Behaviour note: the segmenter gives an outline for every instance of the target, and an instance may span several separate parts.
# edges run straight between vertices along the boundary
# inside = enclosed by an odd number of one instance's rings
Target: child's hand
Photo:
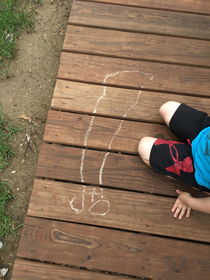
[[[189,217],[190,215],[191,208],[188,206],[187,201],[191,196],[189,193],[180,191],[180,190],[175,191],[179,194],[179,196],[175,202],[173,208],[172,207],[172,212],[176,212],[174,214],[175,219],[179,214],[179,219],[182,219],[186,211],[186,217]]]

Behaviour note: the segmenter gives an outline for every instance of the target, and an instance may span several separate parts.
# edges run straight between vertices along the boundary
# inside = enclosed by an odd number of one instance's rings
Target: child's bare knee
[[[140,141],[138,147],[138,151],[140,156],[144,162],[150,166],[149,162],[151,150],[154,143],[157,139],[158,138],[148,137],[143,137]]]
[[[159,111],[160,115],[169,127],[169,125],[170,121],[173,115],[177,109],[180,105],[180,103],[175,101],[169,101],[165,102],[160,108]]]
[[[141,155],[143,155],[145,150],[147,146],[147,144],[148,140],[147,142],[148,137],[145,137],[141,138],[141,139],[138,146],[138,152],[141,157],[143,156]]]
[[[159,109],[159,112],[161,116],[163,116],[169,111],[171,111],[172,106],[173,108],[174,103],[178,103],[174,101],[169,101],[165,102]]]

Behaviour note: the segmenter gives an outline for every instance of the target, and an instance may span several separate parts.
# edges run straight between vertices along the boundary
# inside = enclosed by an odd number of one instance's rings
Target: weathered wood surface
[[[125,32],[114,30],[100,29],[69,25],[67,29],[66,35],[63,47],[64,51],[90,54],[125,58],[139,60],[144,60],[179,64],[196,65],[194,66],[210,67],[210,43],[209,41],[180,38],[147,34]]]
[[[117,273],[134,277],[144,276],[164,280],[208,279],[210,273],[209,246],[210,237],[209,216],[203,213],[192,211],[190,218],[181,220],[173,218],[172,206],[175,201],[177,188],[189,192],[196,197],[201,197],[206,195],[187,186],[155,173],[142,162],[137,152],[139,139],[145,135],[176,139],[165,125],[159,115],[159,108],[165,101],[172,100],[185,103],[210,114],[210,62],[209,58],[210,48],[210,3],[202,0],[169,1],[165,0],[130,0],[106,0],[80,1],[74,0],[63,49],[57,80],[44,136],[44,143],[41,147],[36,173],[39,179],[35,179],[29,210],[24,225],[18,252],[19,259],[15,263],[13,279],[50,279],[86,279],[121,280],[125,277],[111,275]],[[88,269],[100,270],[97,272],[88,272]],[[61,263],[75,268],[62,267]],[[36,262],[40,260],[51,264]]]
[[[61,56],[60,66],[58,74],[58,78],[76,81],[81,81],[89,83],[104,84],[114,86],[140,89],[142,88],[149,90],[160,91],[200,96],[209,96],[210,73],[210,69],[195,67],[165,64],[149,62],[129,60],[118,58],[114,58],[81,54],[63,52]]]
[[[99,27],[103,28],[145,33],[165,35],[185,37],[188,38],[210,39],[210,32],[209,28],[210,22],[210,17],[205,15],[197,15],[184,13],[172,12],[142,8],[114,5],[99,3],[95,3],[75,0],[72,9],[72,14],[69,20],[69,24],[93,27]]]
[[[92,114],[96,109],[95,115],[105,116],[123,119],[134,120],[157,123],[164,123],[159,114],[159,109],[163,103],[172,100],[183,103],[210,114],[210,98],[191,97],[185,95],[169,94],[165,93],[144,91],[143,88],[138,99],[139,91],[137,90],[111,87],[107,86],[106,89],[106,95],[103,97],[104,90],[104,86],[95,85],[62,80],[58,79],[56,84],[51,106],[52,109],[59,110],[82,113],[85,114]],[[129,110],[129,111],[125,117],[125,113]]]
[[[189,279],[201,279],[206,280],[206,273],[209,269],[210,264],[209,257],[209,246],[207,245],[162,238],[123,231],[106,229],[98,227],[93,227],[43,219],[26,217],[18,251],[18,256],[20,257],[57,263],[71,264],[77,266],[110,271],[114,271],[118,273],[140,276],[144,275],[161,279],[180,279],[184,280]]]
[[[84,146],[84,144],[93,149],[108,150],[131,154],[138,154],[138,143],[141,138],[149,135],[153,137],[178,140],[174,134],[165,126],[157,124],[153,124],[115,119],[98,117],[94,117],[86,115],[68,113],[53,111],[49,111],[44,137],[44,141],[46,142],[78,146]],[[91,134],[87,132],[90,126],[90,122],[92,124],[91,129]],[[86,141],[87,136],[88,134],[88,138]]]
[[[93,272],[86,270],[76,269],[55,265],[38,262],[31,261],[20,259],[16,259],[13,274],[13,280],[47,280],[45,279],[54,280],[100,280],[123,280],[126,278],[110,274],[101,273]],[[127,280],[133,279],[134,278],[126,277]]]
[[[110,228],[123,229],[129,231],[133,231],[147,233],[152,233],[155,235],[167,236],[198,241],[210,242],[210,218],[208,214],[193,212],[190,218],[182,221],[173,218],[173,214],[171,211],[175,199],[161,196],[157,197],[153,195],[136,193],[118,190],[104,189],[97,187],[87,186],[42,180],[35,180],[32,196],[29,207],[28,214],[30,216],[74,222],[86,224],[97,225]]]
[[[96,2],[109,3],[121,5],[132,6],[150,8],[158,9],[179,11],[183,12],[187,12],[205,14],[210,14],[210,5],[209,1],[201,0],[184,0],[186,1],[180,0],[173,1],[167,0],[140,0],[142,1],[136,0],[91,0],[91,2]]]
[[[110,153],[94,150],[86,150],[78,148],[54,145],[42,144],[36,171],[36,176],[67,181],[78,182],[82,183],[82,178],[83,176],[84,183],[96,185],[100,185],[115,188],[131,190],[157,194],[175,197],[176,195],[176,189],[179,188],[184,191],[192,192],[192,188],[184,184],[179,183],[175,181],[155,173],[147,166],[142,161],[138,156],[129,155],[114,153]],[[194,191],[194,193],[201,193],[197,191]],[[81,170],[81,166],[83,166],[82,173]],[[82,161],[82,155],[84,158]]]

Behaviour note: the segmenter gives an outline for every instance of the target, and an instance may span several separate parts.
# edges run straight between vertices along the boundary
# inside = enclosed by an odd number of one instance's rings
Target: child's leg
[[[157,138],[149,137],[143,137],[140,141],[139,143],[138,150],[140,156],[145,163],[150,166],[149,160],[152,147]],[[173,101],[169,101],[165,103],[160,107],[159,112],[161,116],[167,125],[169,126],[170,121],[173,115],[177,109],[180,105],[180,103]]]
[[[192,108],[184,104],[173,101],[168,101],[161,106],[160,111],[160,115],[171,130],[175,134],[181,139],[181,142],[163,139],[158,139],[151,137],[144,137],[140,140],[138,148],[139,155],[145,163],[151,167],[155,173],[162,174],[194,187],[203,191],[209,191],[205,187],[199,186],[195,179],[191,147],[191,145],[189,145],[202,129],[210,126],[210,117],[205,113]]]
[[[159,111],[160,115],[167,125],[168,127],[170,122],[170,121],[175,112],[181,104],[182,103],[180,103],[173,101],[169,101],[165,103],[160,107]]]
[[[154,143],[157,139],[158,138],[148,137],[143,137],[140,141],[138,146],[138,150],[139,154],[142,159],[147,165],[151,167],[149,162],[151,150]]]

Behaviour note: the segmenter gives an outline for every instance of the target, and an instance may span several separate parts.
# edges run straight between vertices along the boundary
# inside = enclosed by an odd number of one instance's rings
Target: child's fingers
[[[191,208],[189,207],[187,207],[187,210],[186,217],[189,217],[190,216]]]
[[[183,206],[181,212],[179,216],[179,219],[182,219],[185,213],[187,207],[185,206]]]
[[[179,204],[180,203],[178,198],[177,198],[172,208],[172,212],[174,212],[177,208]]]
[[[182,209],[182,205],[180,204],[179,204],[174,214],[175,219],[179,214]]]
[[[183,192],[182,191],[177,189],[176,191],[180,196]]]

